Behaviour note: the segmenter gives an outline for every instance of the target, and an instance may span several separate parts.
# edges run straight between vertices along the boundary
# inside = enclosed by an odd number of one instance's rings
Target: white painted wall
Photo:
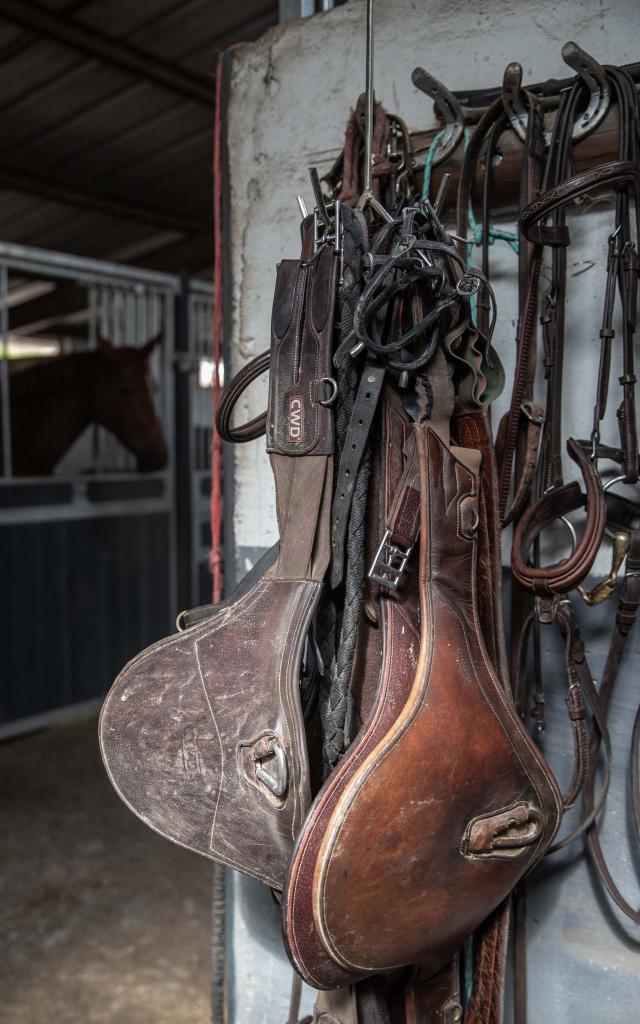
[[[352,0],[344,7],[272,30],[258,42],[238,50],[233,62],[229,133],[232,172],[230,249],[233,281],[233,312],[230,342],[233,371],[268,346],[271,301],[277,260],[298,255],[299,217],[294,196],[302,192],[311,206],[307,167],[313,163],[322,171],[338,154],[349,110],[364,86],[364,0]],[[388,109],[399,113],[414,130],[435,125],[430,102],[411,85],[410,72],[419,63],[453,89],[497,86],[508,61],[517,60],[523,64],[525,82],[569,75],[560,53],[563,42],[572,38],[604,63],[627,63],[640,59],[640,2],[636,0],[537,0],[533,4],[509,0],[377,0],[375,93]],[[530,968],[537,980],[531,986],[531,1021],[553,1020],[555,1024],[603,1024],[637,1017],[639,929],[619,928],[600,906],[583,863],[572,863],[569,855],[564,868],[549,866],[550,880],[534,892]],[[570,218],[574,245],[570,251],[567,349],[565,433],[588,437],[594,397],[607,234],[611,223],[606,210],[581,209]],[[273,925],[271,948],[263,935],[257,948],[242,930],[243,901],[235,901],[234,936],[236,955],[233,1024],[283,1019],[288,993],[286,966],[277,951],[277,925]],[[262,440],[234,449],[234,539],[238,573],[276,539],[273,484]],[[515,322],[515,258],[507,247],[495,247],[493,276],[500,310],[495,342],[509,374],[513,367]],[[621,757],[607,817],[607,843],[632,899],[636,899],[625,827],[625,768]],[[626,750],[638,663],[638,644],[636,639],[633,664],[625,676],[621,703],[612,721],[620,751]],[[566,774],[561,673],[552,688],[550,716],[554,739],[550,753],[560,775]],[[243,1003],[243,972],[251,974],[254,994],[263,977],[268,998],[262,1016],[255,1017],[255,1002]],[[251,391],[239,413],[248,418],[265,408],[266,382]],[[608,625],[588,633],[589,652],[599,673]],[[496,404],[496,420],[506,406],[507,395]],[[559,665],[560,653],[555,648],[550,664]]]
[[[256,43],[238,50],[233,66],[228,136],[232,171],[230,244],[233,282],[233,323],[230,340],[233,371],[268,346],[271,301],[277,260],[298,255],[298,214],[295,196],[301,192],[311,205],[307,168],[312,164],[325,169],[338,153],[349,111],[363,87],[365,3],[353,0],[344,7],[272,30]],[[560,53],[563,42],[572,37],[604,63],[628,63],[640,57],[640,4],[635,0],[521,3],[515,0],[452,3],[448,0],[376,0],[376,94],[389,110],[399,112],[413,130],[435,126],[431,102],[410,83],[411,68],[420,63],[453,89],[495,87],[507,62],[516,59],[523,64],[525,82],[570,75]],[[566,399],[566,433],[588,436],[593,401],[608,219],[606,214],[575,215],[571,256],[568,322],[569,379],[573,360],[578,368]],[[235,543],[241,572],[246,555],[276,540],[273,486],[262,441],[235,450]],[[494,279],[500,308],[495,343],[509,373],[513,366],[515,316],[515,257],[505,245],[494,246]],[[253,388],[239,414],[253,415],[265,404],[266,382]],[[507,394],[495,406],[496,420],[506,406]],[[593,261],[594,266],[573,278]]]

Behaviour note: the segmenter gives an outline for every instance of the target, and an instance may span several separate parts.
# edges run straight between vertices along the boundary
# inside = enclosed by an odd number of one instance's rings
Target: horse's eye
[[[133,387],[126,386],[121,389],[121,395],[124,397],[129,397],[133,396],[135,392]]]

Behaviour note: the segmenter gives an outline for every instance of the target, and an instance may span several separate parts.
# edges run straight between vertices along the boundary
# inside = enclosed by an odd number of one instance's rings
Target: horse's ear
[[[163,333],[161,330],[157,335],[153,337],[146,343],[142,346],[140,350],[147,360],[156,346],[162,341]]]

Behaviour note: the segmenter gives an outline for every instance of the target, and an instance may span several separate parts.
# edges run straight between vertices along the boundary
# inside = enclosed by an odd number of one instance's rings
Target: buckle
[[[407,550],[400,547],[391,541],[391,530],[387,529],[380,544],[371,567],[368,573],[368,577],[391,590],[396,590],[402,577],[408,560],[413,549],[413,544]]]
[[[520,409],[521,413],[533,424],[541,426],[545,424],[546,420],[545,416],[542,413],[538,414],[534,413],[531,406],[533,403],[525,402],[521,404]]]

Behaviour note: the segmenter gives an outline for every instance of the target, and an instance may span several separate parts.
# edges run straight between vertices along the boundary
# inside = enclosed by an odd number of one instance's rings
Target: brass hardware
[[[629,549],[630,543],[630,537],[628,533],[621,531],[615,533],[613,540],[612,565],[607,577],[589,591],[584,584],[579,584],[578,591],[587,605],[592,606],[602,603],[610,598],[616,587],[618,574]]]

